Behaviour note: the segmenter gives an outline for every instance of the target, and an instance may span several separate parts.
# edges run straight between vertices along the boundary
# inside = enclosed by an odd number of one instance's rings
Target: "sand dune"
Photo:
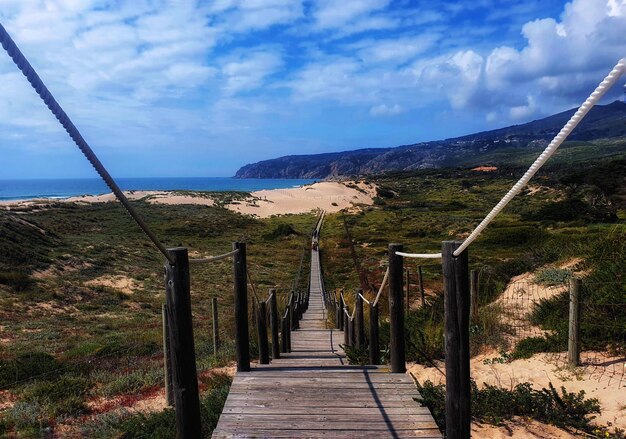
[[[310,185],[285,189],[264,190],[253,192],[245,200],[232,202],[224,207],[232,211],[248,215],[264,218],[274,215],[295,214],[305,213],[318,209],[322,209],[328,212],[337,212],[343,209],[358,209],[357,205],[371,205],[376,194],[376,189],[374,185],[361,182],[320,182]],[[215,206],[215,200],[203,192],[153,191],[126,191],[125,194],[129,200],[143,200],[151,204]],[[0,206],[4,206],[7,210],[32,207],[43,207],[54,202],[91,203],[100,203],[115,202],[117,198],[111,193],[97,195],[83,195],[60,200],[43,199],[0,202]]]

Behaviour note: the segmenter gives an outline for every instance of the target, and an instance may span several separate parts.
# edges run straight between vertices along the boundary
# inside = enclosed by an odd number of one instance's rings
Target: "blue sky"
[[[316,153],[368,147],[385,147],[455,136],[531,120],[578,105],[626,51],[626,0],[522,1],[299,0],[131,1],[87,0],[0,0],[0,20],[114,176],[228,176],[247,163],[283,155]],[[0,55],[0,178],[92,177],[93,171],[3,51]],[[613,100],[621,94],[617,88],[605,101]]]

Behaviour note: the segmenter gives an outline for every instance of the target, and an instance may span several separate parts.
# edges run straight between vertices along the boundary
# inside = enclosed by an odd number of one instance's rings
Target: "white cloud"
[[[527,43],[520,49],[508,46],[495,47],[484,56],[473,50],[461,50],[451,54],[433,59],[420,59],[412,70],[421,83],[437,90],[446,96],[454,109],[473,108],[483,110],[488,121],[494,121],[496,114],[505,114],[513,121],[526,120],[539,114],[562,110],[581,102],[617,61],[626,54],[626,40],[624,32],[626,28],[626,0],[575,0],[566,5],[559,20],[547,18],[530,21],[523,25],[521,32]]]
[[[375,117],[384,116],[390,116],[397,115],[405,111],[400,105],[396,104],[389,106],[385,104],[382,104],[371,107],[369,112],[371,116]]]
[[[400,64],[410,60],[422,53],[433,47],[440,36],[430,33],[412,37],[404,37],[393,39],[375,40],[369,39],[361,41],[352,45],[351,48],[357,49],[360,57],[365,63],[387,63]]]
[[[384,8],[390,3],[390,0],[343,0],[339,2],[332,0],[317,0],[313,8],[313,15],[314,25],[318,30],[343,28],[344,33],[346,31],[345,26],[349,26],[353,27],[352,32],[357,32],[369,29],[379,29],[389,26],[392,21],[387,18],[376,18],[371,16],[371,14]]]
[[[414,66],[413,71],[422,87],[434,88],[440,93],[447,96],[453,108],[463,108],[471,101],[480,87],[483,65],[483,57],[472,50],[457,52],[449,56],[433,60],[421,61]]]
[[[229,59],[223,62],[222,73],[226,80],[224,89],[227,94],[234,94],[240,92],[254,89],[262,85],[265,78],[279,70],[283,64],[280,54],[273,52],[255,52],[233,59]]]
[[[254,30],[261,30],[269,28],[275,25],[282,25],[291,23],[298,19],[303,17],[303,8],[301,0],[218,0],[209,7],[209,10],[220,27],[225,33],[238,32],[246,32]]]
[[[536,113],[537,109],[536,101],[534,97],[529,95],[527,98],[527,105],[514,106],[509,109],[509,115],[511,120],[518,121],[522,121],[526,120],[531,116]]]
[[[576,0],[566,5],[560,21],[548,18],[535,20],[527,23],[523,26],[522,33],[528,44],[520,50],[509,47],[496,48],[489,56],[486,64],[487,86],[492,89],[497,89],[539,79],[547,76],[555,78],[572,73],[594,73],[601,69],[607,69],[626,53],[626,39],[623,34],[626,27],[626,0]]]

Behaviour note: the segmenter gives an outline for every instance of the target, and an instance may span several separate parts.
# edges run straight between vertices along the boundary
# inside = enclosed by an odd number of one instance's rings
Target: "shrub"
[[[561,222],[574,221],[580,221],[584,224],[588,223],[609,222],[614,222],[618,220],[615,207],[607,201],[590,203],[576,196],[571,196],[564,200],[551,202],[542,206],[536,210],[527,211],[522,213],[522,219],[528,221],[557,221]]]
[[[42,376],[49,378],[53,378],[58,374],[61,364],[55,358],[48,354],[39,352],[22,353],[12,360],[4,360],[0,361],[0,386],[7,386],[20,381],[28,380],[35,377]]]
[[[340,344],[345,353],[348,360],[349,364],[354,365],[365,365],[369,364],[369,349],[366,347],[359,347]]]
[[[522,359],[531,358],[534,354],[544,352],[559,352],[565,350],[567,346],[566,339],[553,335],[549,335],[542,337],[527,337],[518,342],[514,350],[511,355],[511,359]]]
[[[393,191],[387,188],[380,186],[378,187],[377,188],[377,196],[383,198],[394,198],[395,195]]]
[[[10,271],[8,272],[0,272],[0,284],[3,284],[12,287],[15,291],[19,292],[28,290],[33,286],[34,282],[33,280],[27,273],[15,271]]]
[[[275,239],[285,237],[293,236],[293,235],[297,236],[300,234],[290,224],[280,223],[273,228],[269,233],[265,235],[265,238],[270,239]]]
[[[572,276],[572,272],[570,270],[553,267],[549,267],[541,270],[536,273],[534,279],[535,283],[546,286],[555,286],[564,284],[569,281]]]
[[[53,381],[41,381],[31,384],[23,389],[21,393],[23,401],[40,405],[49,416],[76,416],[88,412],[88,409],[85,403],[85,399],[90,387],[90,383],[87,379],[80,377],[63,376]]]
[[[472,379],[471,384],[471,395],[472,415],[474,419],[496,425],[500,425],[505,421],[517,416],[527,417],[562,428],[583,430],[589,433],[593,432],[594,428],[590,423],[593,418],[593,414],[600,413],[600,407],[597,398],[586,399],[584,390],[574,394],[566,391],[562,386],[559,393],[550,382],[548,387],[541,390],[534,390],[529,382],[520,384],[511,390],[485,384],[481,390]],[[426,381],[423,385],[416,383],[421,396],[416,401],[427,406],[431,411],[439,427],[445,430],[445,386]]]

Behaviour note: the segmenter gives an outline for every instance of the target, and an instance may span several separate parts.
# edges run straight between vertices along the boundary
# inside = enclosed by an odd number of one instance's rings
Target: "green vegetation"
[[[611,433],[607,427],[597,427],[590,422],[594,419],[594,414],[600,413],[600,408],[596,398],[586,399],[584,390],[577,393],[568,392],[562,386],[559,393],[550,383],[548,388],[537,390],[533,389],[528,383],[519,384],[510,390],[488,385],[484,385],[481,390],[472,380],[471,395],[472,415],[474,420],[495,425],[502,425],[516,417],[529,418],[575,432],[582,431],[593,437],[620,439],[624,438],[623,431],[615,429]],[[417,401],[430,409],[440,429],[445,429],[445,385],[434,385],[431,381],[427,381],[422,385],[416,383],[421,396]]]
[[[93,419],[89,437],[145,437],[146,430],[155,431],[153,437],[171,437],[171,411],[146,414],[113,415],[118,409],[153,396],[163,385],[161,306],[164,299],[163,259],[117,203],[84,205],[65,203],[53,203],[43,208],[23,207],[19,213],[0,211],[0,308],[3,342],[0,346],[0,388],[9,399],[8,408],[0,411],[0,436],[37,437],[54,434],[60,428],[77,429],[76,419]],[[315,222],[315,215],[296,215],[258,220],[236,214],[222,208],[191,205],[166,206],[135,202],[136,207],[167,246],[188,246],[192,257],[219,254],[230,249],[231,242],[242,240],[248,243],[248,263],[251,277],[260,294],[266,294],[269,287],[278,287],[280,307],[294,284],[308,235]],[[191,278],[195,341],[198,369],[202,377],[212,368],[231,364],[235,357],[232,340],[233,313],[232,270],[229,259],[209,264],[191,265]],[[217,420],[228,386],[205,383],[202,388],[204,426],[207,436]],[[210,311],[212,296],[218,296],[223,346],[217,356],[212,349]],[[221,205],[244,198],[249,194],[220,193]],[[306,287],[306,272],[299,277],[299,288]]]
[[[521,193],[485,231],[470,249],[470,268],[480,270],[479,312],[471,327],[471,351],[473,355],[491,349],[510,352],[509,358],[525,358],[537,352],[563,351],[566,345],[568,297],[557,295],[535,306],[527,323],[547,331],[551,336],[539,336],[511,344],[515,329],[502,317],[508,303],[495,303],[512,277],[527,272],[537,272],[536,282],[543,286],[561,285],[569,279],[572,272],[555,267],[577,257],[584,261],[575,268],[588,274],[584,279],[582,295],[583,311],[582,338],[584,348],[622,352],[625,346],[626,282],[624,278],[626,230],[626,207],[623,203],[626,172],[622,159],[612,161],[608,158],[594,163],[589,178],[566,160],[555,160],[534,178],[529,188]],[[347,218],[359,260],[368,282],[375,287],[380,285],[387,260],[387,243],[402,242],[408,251],[427,252],[439,250],[442,240],[462,239],[486,214],[523,172],[526,168],[507,165],[489,173],[464,169],[444,169],[389,173],[370,179],[379,186],[379,203]],[[440,263],[434,260],[418,260],[423,267],[425,287],[431,294],[426,306],[412,309],[406,320],[407,359],[426,364],[443,357],[443,305],[440,293],[442,284]],[[341,216],[329,216],[325,224],[322,244],[324,266],[334,268],[326,272],[327,288],[343,289],[350,305],[354,299],[352,291],[360,286],[344,231]],[[588,144],[579,142],[566,148],[561,154],[569,154]],[[414,260],[404,260],[413,275],[417,271]],[[417,300],[417,278],[412,279],[413,300]],[[387,315],[386,300],[381,300],[381,315]],[[364,354],[355,352],[353,356],[357,362]],[[385,340],[381,345],[383,351],[389,347]],[[609,174],[606,184],[600,176]],[[600,328],[599,322],[611,328]],[[518,164],[527,165],[526,158]]]

